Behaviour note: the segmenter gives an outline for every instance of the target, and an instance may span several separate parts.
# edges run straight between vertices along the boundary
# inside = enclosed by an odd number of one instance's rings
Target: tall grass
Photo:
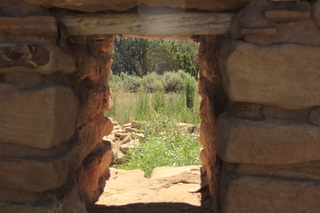
[[[131,149],[127,154],[127,158],[124,164],[119,165],[116,167],[123,169],[140,169],[144,171],[147,177],[150,177],[153,169],[160,166],[176,166],[197,165],[201,164],[199,158],[199,150],[201,146],[197,137],[189,134],[181,134],[174,122],[164,120],[154,124],[149,124],[143,127],[145,131],[145,142],[135,149]]]
[[[196,92],[192,98],[193,101],[192,108],[190,103],[187,107],[185,93],[178,94],[176,93],[166,94],[163,92],[147,93],[144,91],[140,91],[136,93],[120,92],[118,91],[116,95],[113,98],[114,102],[114,106],[112,110],[104,112],[106,117],[110,117],[122,124],[128,123],[134,120],[145,121],[153,121],[157,122],[158,119],[165,120],[171,120],[174,122],[179,122],[195,124],[200,124],[200,119],[198,113],[200,98]]]

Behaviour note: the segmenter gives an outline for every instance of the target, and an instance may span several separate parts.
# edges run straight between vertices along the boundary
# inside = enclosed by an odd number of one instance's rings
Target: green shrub
[[[152,92],[158,91],[162,91],[164,88],[162,81],[161,80],[162,78],[163,77],[154,72],[153,72],[143,77],[143,82],[142,80],[141,85],[148,91],[154,93]]]
[[[163,75],[163,82],[164,88],[167,93],[172,92],[180,92],[180,90],[182,90],[184,85],[184,81],[182,77],[177,73],[173,72],[165,72]]]

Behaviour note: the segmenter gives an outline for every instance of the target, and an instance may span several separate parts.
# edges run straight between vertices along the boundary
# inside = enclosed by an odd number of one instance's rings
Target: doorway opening
[[[197,72],[199,68],[197,60],[199,44],[192,41],[158,40],[144,39],[133,37],[115,37],[115,51],[112,68],[113,74],[108,82],[113,92],[113,109],[104,114],[113,119],[114,131],[103,139],[113,142],[113,163],[110,167],[111,175],[97,203],[98,212],[129,212],[135,208],[134,212],[195,212],[200,209],[204,212],[200,194],[201,188],[200,170],[201,164],[199,153],[201,146],[199,137],[200,117],[198,112],[200,103],[200,96],[197,92]]]

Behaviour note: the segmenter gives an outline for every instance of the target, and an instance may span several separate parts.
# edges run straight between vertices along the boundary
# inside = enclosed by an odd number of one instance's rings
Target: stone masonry
[[[109,166],[112,160],[111,142],[102,139],[113,131],[112,121],[104,117],[104,111],[112,108],[111,91],[108,85],[111,69],[114,36],[107,33],[71,34],[66,21],[69,16],[73,16],[72,28],[76,29],[84,14],[93,17],[104,13],[109,15],[149,13],[161,14],[162,19],[168,13],[203,13],[207,14],[229,13],[224,18],[232,17],[232,22],[223,21],[222,27],[228,26],[227,33],[214,34],[172,35],[176,37],[199,42],[199,92],[202,97],[199,113],[202,121],[200,127],[200,139],[203,146],[200,155],[203,164],[201,169],[202,193],[203,200],[210,199],[219,213],[263,213],[320,212],[320,95],[320,0],[291,0],[172,0],[168,1],[144,0],[95,1],[89,0],[0,0],[0,212],[9,213],[85,213],[93,206],[102,192],[105,182],[110,177]],[[150,38],[162,38],[171,35],[150,35]],[[149,38],[134,31],[131,35]]]

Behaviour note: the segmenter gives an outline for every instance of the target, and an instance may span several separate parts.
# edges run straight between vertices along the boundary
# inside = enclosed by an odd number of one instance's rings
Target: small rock
[[[131,141],[132,139],[131,135],[127,135],[123,140],[121,140],[120,144],[125,144]]]
[[[139,139],[135,139],[133,140],[128,143],[120,145],[120,149],[123,151],[127,151],[127,150],[136,148],[140,145],[140,141]]]

